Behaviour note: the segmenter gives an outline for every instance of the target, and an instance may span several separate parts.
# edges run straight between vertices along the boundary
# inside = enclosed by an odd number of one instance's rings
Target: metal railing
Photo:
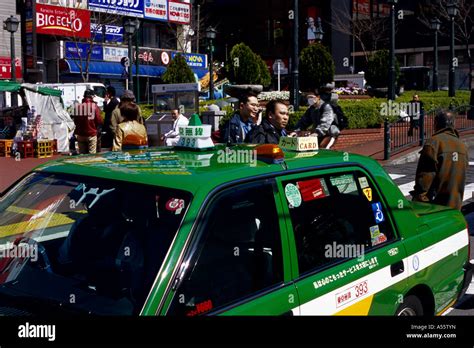
[[[420,117],[419,122],[414,122],[408,117],[401,118],[395,122],[390,123],[385,119],[384,126],[384,160],[388,160],[391,155],[398,153],[408,148],[415,146],[422,146],[427,138],[431,137],[434,132],[434,116],[442,109],[436,108],[425,113],[424,117]],[[455,108],[450,108],[450,110],[456,113],[455,128],[459,131],[474,129],[474,106],[467,105],[463,105]]]

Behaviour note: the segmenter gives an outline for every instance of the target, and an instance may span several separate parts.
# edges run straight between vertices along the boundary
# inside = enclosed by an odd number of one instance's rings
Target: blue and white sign
[[[89,10],[100,12],[106,12],[106,13],[122,15],[127,16],[138,17],[142,18],[144,15],[144,0],[89,0]]]
[[[77,59],[81,58],[83,59],[87,59],[88,52],[90,48],[90,44],[86,43],[65,42],[65,57],[71,59]],[[93,45],[90,60],[103,60],[104,58],[102,46],[98,45]]]
[[[172,58],[173,58],[178,54],[180,54],[184,56],[187,62],[187,65],[191,67],[192,68],[206,68],[207,66],[207,55],[203,54],[191,53],[173,52],[172,54]]]
[[[128,57],[128,50],[127,48],[117,47],[110,47],[104,46],[103,49],[103,59],[104,61],[115,62],[120,62],[123,57]]]
[[[103,26],[98,24],[91,23],[91,35],[94,41],[99,42],[104,42],[102,41],[117,43],[123,43],[123,30],[124,30],[122,26],[107,25]],[[105,41],[104,38],[104,28],[105,30]]]
[[[374,215],[376,223],[381,223],[385,221],[384,214],[382,210],[382,206],[380,202],[378,202],[372,204],[372,208]]]

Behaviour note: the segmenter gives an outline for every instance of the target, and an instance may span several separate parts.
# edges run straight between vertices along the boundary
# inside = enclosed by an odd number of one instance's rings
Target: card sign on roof
[[[318,150],[318,138],[313,136],[309,137],[281,137],[279,142],[279,146],[284,149],[291,151],[295,151],[299,152],[304,151],[314,151]]]

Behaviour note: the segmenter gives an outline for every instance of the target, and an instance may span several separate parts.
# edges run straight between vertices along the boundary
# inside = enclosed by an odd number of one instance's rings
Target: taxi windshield
[[[184,191],[81,176],[35,173],[25,178],[0,199],[0,315],[10,314],[23,315],[44,313],[81,313],[103,315],[130,315],[139,314],[186,212],[191,200],[191,194]]]

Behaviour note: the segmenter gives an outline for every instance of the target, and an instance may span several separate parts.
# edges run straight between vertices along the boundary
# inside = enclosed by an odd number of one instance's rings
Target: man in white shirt
[[[189,120],[183,115],[179,113],[179,110],[175,109],[171,111],[171,116],[173,117],[174,121],[172,129],[161,137],[161,140],[165,142],[166,146],[176,146],[179,140],[179,127],[184,127],[188,125],[189,124]]]

